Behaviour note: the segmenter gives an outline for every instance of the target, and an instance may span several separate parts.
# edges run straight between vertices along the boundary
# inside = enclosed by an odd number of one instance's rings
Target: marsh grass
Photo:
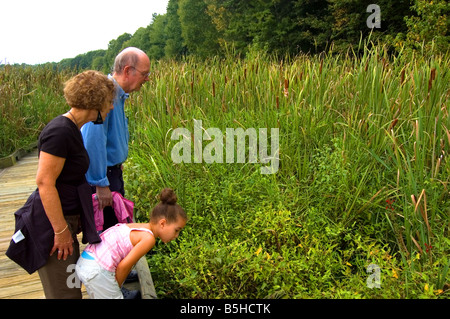
[[[36,141],[40,132],[47,123],[56,116],[65,112],[68,108],[63,96],[63,84],[70,76],[71,72],[59,72],[44,66],[28,67],[5,65],[1,65],[0,70],[0,129],[1,133],[0,138],[0,157],[9,155],[18,149]]]
[[[178,62],[167,60],[155,63],[150,83],[139,93],[132,97],[131,117],[133,142],[128,163],[128,192],[137,203],[139,217],[145,220],[159,189],[166,186],[175,188],[191,219],[177,243],[158,247],[149,260],[161,297],[214,298],[311,297],[344,298],[434,298],[448,295],[449,205],[448,177],[450,167],[446,158],[450,144],[448,106],[450,76],[448,55],[429,58],[418,56],[389,56],[385,47],[375,46],[359,54],[324,54],[317,56],[302,55],[281,60],[255,53],[244,59],[229,58],[200,61],[189,58]],[[206,164],[172,163],[171,150],[176,142],[170,139],[172,129],[185,126],[193,133],[193,119],[202,120],[204,128],[271,128],[280,128],[280,168],[276,175],[260,175],[258,164]],[[369,289],[366,284],[367,268],[370,263],[378,264],[382,271],[382,289]]]
[[[305,55],[281,59],[254,52],[245,58],[213,58],[203,61],[190,56],[183,61],[163,60],[153,63],[150,82],[128,100],[127,112],[131,137],[129,158],[125,165],[126,196],[134,201],[137,219],[146,221],[162,187],[173,187],[190,219],[178,240],[167,245],[158,244],[147,257],[159,297],[166,298],[448,298],[449,206],[449,172],[450,120],[447,112],[450,93],[449,55],[426,57],[419,55],[390,56],[384,46],[373,46],[338,54],[330,52],[315,56]],[[274,175],[260,175],[261,163],[174,163],[170,154],[177,141],[170,140],[173,129],[184,127],[193,133],[195,120],[202,120],[203,128],[217,128],[225,133],[227,128],[279,128],[280,168]],[[66,74],[51,71],[3,68],[0,72],[2,119],[2,152],[5,145],[22,143],[22,137],[33,138],[48,120],[64,111],[61,86]],[[379,265],[381,272],[381,288],[369,289],[367,267],[371,264]],[[203,148],[211,142],[204,140]]]

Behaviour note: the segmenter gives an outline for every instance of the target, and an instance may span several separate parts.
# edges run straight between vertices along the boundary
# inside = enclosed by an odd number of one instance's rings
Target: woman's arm
[[[139,241],[133,248],[130,252],[118,265],[116,269],[116,279],[120,288],[130,272],[132,267],[138,262],[141,257],[145,255],[148,251],[152,249],[156,242],[154,237],[150,234],[146,232],[140,231],[141,235]]]
[[[50,253],[51,256],[58,249],[58,259],[66,260],[69,255],[72,255],[73,251],[73,240],[66,221],[63,214],[62,207],[57,189],[56,188],[56,180],[60,174],[64,166],[65,158],[58,157],[45,152],[41,151],[39,157],[39,164],[37,172],[36,181],[43,206],[47,216],[53,228],[55,234],[54,239],[54,245]]]

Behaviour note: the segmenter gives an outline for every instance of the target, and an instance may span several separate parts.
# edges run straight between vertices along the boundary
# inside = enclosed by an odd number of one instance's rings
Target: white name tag
[[[16,232],[12,237],[12,239],[16,244],[21,241],[25,238],[21,231],[20,230]]]

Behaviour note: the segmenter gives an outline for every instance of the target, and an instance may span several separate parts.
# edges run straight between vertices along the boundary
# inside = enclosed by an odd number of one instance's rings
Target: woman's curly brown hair
[[[113,82],[107,76],[100,72],[92,70],[88,70],[77,75],[72,78],[65,83],[64,94],[66,100],[70,107],[81,109],[93,109],[101,111],[107,103],[112,103],[115,96],[115,88]]]

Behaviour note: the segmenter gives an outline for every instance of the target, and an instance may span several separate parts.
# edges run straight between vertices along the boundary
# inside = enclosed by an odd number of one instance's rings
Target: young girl
[[[76,273],[85,286],[88,294],[93,299],[122,299],[123,295],[120,288],[135,263],[150,250],[154,247],[157,238],[167,243],[177,238],[187,221],[187,216],[184,210],[176,203],[177,198],[172,189],[164,188],[160,195],[160,203],[153,209],[149,223],[118,224],[104,231],[100,236],[102,240],[99,244],[89,244],[83,252],[76,265]]]

